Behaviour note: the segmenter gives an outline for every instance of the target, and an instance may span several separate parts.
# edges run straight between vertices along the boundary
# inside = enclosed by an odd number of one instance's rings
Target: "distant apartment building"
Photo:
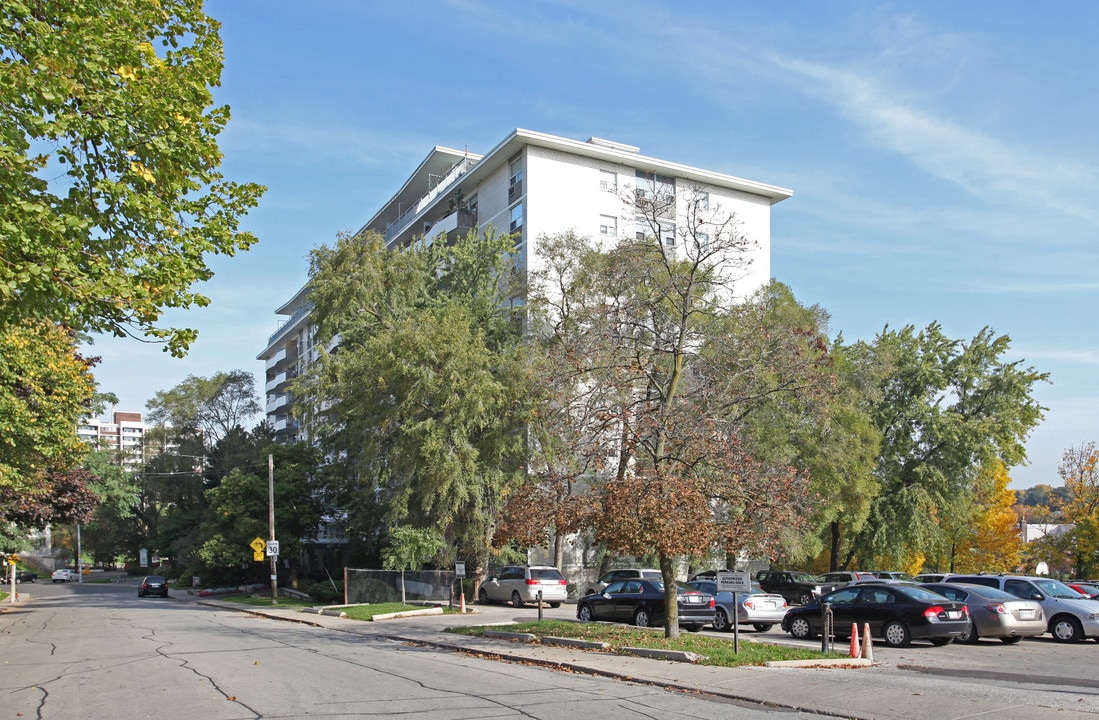
[[[127,465],[137,465],[145,460],[144,437],[150,426],[143,422],[141,413],[114,411],[110,420],[87,418],[81,420],[77,427],[77,436],[97,449],[119,451]]]
[[[737,282],[737,296],[747,296],[770,280],[770,207],[793,194],[784,188],[641,155],[639,147],[593,138],[583,142],[517,128],[485,155],[436,146],[360,230],[381,233],[388,248],[399,249],[421,239],[431,241],[454,238],[471,230],[516,234],[516,261],[523,271],[536,270],[537,256],[532,246],[542,237],[570,230],[609,243],[623,237],[650,237],[670,247],[682,242],[688,202],[703,202],[736,218],[738,233],[754,241],[749,264]],[[301,430],[292,413],[294,399],[287,389],[289,381],[316,358],[308,288],[303,288],[275,312],[286,319],[257,358],[266,364],[266,417],[281,440],[298,439]],[[655,225],[638,217],[631,199],[646,192],[671,199]]]

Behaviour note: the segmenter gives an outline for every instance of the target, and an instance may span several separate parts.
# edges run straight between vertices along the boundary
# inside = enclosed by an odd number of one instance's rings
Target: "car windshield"
[[[792,579],[796,582],[805,583],[814,583],[818,582],[817,578],[809,574],[805,573],[792,573],[791,575]]]
[[[145,579],[147,583],[156,584],[161,584],[165,582],[165,578],[161,576],[149,576]]]
[[[1064,584],[1058,581],[1050,579],[1039,579],[1032,581],[1034,585],[1040,589],[1043,593],[1056,598],[1065,599],[1081,599],[1081,594]]]

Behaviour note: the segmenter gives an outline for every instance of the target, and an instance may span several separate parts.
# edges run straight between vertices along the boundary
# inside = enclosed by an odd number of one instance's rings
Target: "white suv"
[[[1048,619],[1047,631],[1059,642],[1077,642],[1086,637],[1099,638],[1099,601],[1090,600],[1061,582],[1050,578],[1012,575],[966,575],[950,574],[942,582],[975,584],[1000,589],[1023,599],[1037,601]]]
[[[525,603],[536,603],[539,597],[552,608],[558,608],[567,598],[567,581],[555,566],[510,565],[504,567],[497,573],[481,584],[477,598],[484,604],[495,601],[500,602],[509,602],[516,607],[522,607]]]

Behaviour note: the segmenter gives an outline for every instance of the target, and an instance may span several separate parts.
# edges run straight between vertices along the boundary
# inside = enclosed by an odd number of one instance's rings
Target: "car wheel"
[[[759,632],[765,632],[771,630],[773,626],[772,624],[766,624],[758,623],[753,625],[754,629]]]
[[[592,622],[594,619],[594,615],[590,605],[585,604],[579,607],[577,615],[579,621],[586,622]]]
[[[731,630],[731,624],[727,615],[723,609],[719,608],[715,612],[714,620],[712,624],[714,629],[722,632]]]
[[[634,619],[634,624],[638,627],[651,627],[651,623],[652,619],[648,610],[644,608],[640,608],[635,612]]]
[[[525,605],[521,597],[517,591],[513,591],[511,598],[511,603],[513,607],[517,608],[521,608]]]
[[[933,638],[929,638],[930,643],[934,646],[940,647],[948,644],[954,639],[951,637],[937,637]]]
[[[810,639],[815,635],[812,631],[810,622],[807,618],[797,617],[791,621],[789,631],[792,636],[799,639]]]
[[[598,592],[593,588],[588,588],[585,593],[585,595],[590,595],[595,594]]]
[[[909,646],[911,640],[909,632],[905,624],[899,621],[889,621],[883,628],[883,637],[887,645],[891,647],[901,648]]]
[[[695,633],[700,632],[703,626],[695,624],[696,625],[691,625],[685,626],[688,632]]]
[[[138,596],[139,598],[143,598],[144,597],[144,593],[143,592],[139,590],[138,592]]]
[[[1080,623],[1076,618],[1069,616],[1059,616],[1053,620],[1050,626],[1050,631],[1054,639],[1060,642],[1069,643],[1079,642],[1082,638],[1082,629]]]
[[[1022,636],[1007,636],[1000,638],[1002,643],[1007,644],[1016,644],[1022,641]]]
[[[812,594],[807,591],[802,593],[799,597],[799,603],[802,605],[807,605],[812,602],[813,598]]]
[[[975,625],[971,624],[969,631],[966,632],[960,635],[956,638],[957,642],[967,644],[977,644],[979,637],[978,631]]]
[[[558,602],[550,602],[548,606],[552,609],[556,609],[560,607],[562,603]]]
[[[490,603],[487,592],[483,587],[478,590],[478,600],[480,604],[486,605]]]

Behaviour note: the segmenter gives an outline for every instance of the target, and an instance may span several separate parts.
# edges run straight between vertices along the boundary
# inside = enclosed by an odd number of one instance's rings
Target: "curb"
[[[672,661],[676,662],[697,663],[703,656],[691,652],[633,647],[623,647],[619,649],[620,652],[647,658]]]

